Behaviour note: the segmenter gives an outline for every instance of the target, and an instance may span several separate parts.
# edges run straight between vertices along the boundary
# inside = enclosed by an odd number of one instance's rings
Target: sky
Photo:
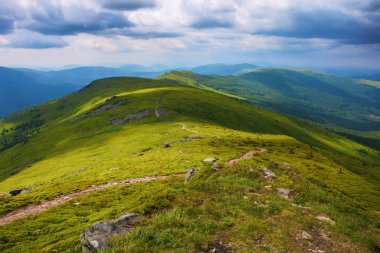
[[[71,65],[104,65],[111,66],[131,63],[148,65],[161,64],[172,66],[192,66],[218,62],[227,63],[270,63],[279,65],[305,67],[380,67],[380,0],[187,0],[0,0],[0,66],[49,67],[53,68]]]

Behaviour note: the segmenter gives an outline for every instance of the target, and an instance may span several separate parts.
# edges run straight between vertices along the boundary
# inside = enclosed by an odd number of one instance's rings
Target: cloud
[[[285,26],[278,26],[272,29],[265,29],[257,32],[257,34],[272,35],[277,36],[308,39],[313,38],[331,39],[340,41],[341,43],[356,44],[365,44],[380,43],[380,20],[377,16],[372,17],[368,14],[365,19],[348,15],[341,12],[322,9],[317,10],[307,11],[294,11],[289,14],[288,18],[288,22],[284,21]]]
[[[13,24],[14,20],[13,20],[8,17],[4,16],[0,16],[0,34],[7,34],[12,32],[13,30]]]
[[[1,4],[0,11],[0,34],[8,34],[13,32],[14,28],[15,21],[22,19],[23,14],[24,14],[17,1],[3,1],[1,2],[0,3]]]
[[[15,34],[11,35],[8,40],[8,47],[17,48],[41,49],[52,48],[62,48],[68,46],[69,44],[60,37],[58,36],[48,36],[42,35],[38,33],[28,31],[24,31],[22,30],[20,31],[19,31]]]
[[[227,20],[225,20],[214,18],[202,18],[193,22],[191,25],[192,28],[200,29],[204,29],[223,28],[231,28],[233,27],[233,23]]]
[[[108,30],[117,29],[128,27],[132,27],[134,24],[129,21],[123,14],[103,11],[96,11],[93,9],[75,6],[66,6],[64,9],[62,6],[51,3],[47,3],[40,8],[33,9],[31,12],[32,21],[25,24],[23,28],[38,32],[43,34],[54,35],[74,35],[80,33],[100,33]]]
[[[100,4],[105,8],[115,10],[135,10],[145,8],[151,8],[155,7],[156,4],[154,0],[99,0]]]
[[[146,32],[140,31],[122,30],[118,32],[118,35],[123,35],[129,37],[140,39],[145,39],[164,38],[175,38],[180,37],[185,35],[181,33],[171,32],[162,32],[148,31]]]

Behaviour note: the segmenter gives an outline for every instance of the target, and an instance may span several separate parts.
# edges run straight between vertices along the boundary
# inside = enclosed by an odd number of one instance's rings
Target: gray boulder
[[[102,221],[98,222],[87,228],[81,233],[80,238],[82,246],[83,253],[96,253],[103,249],[108,248],[108,238],[113,235],[118,234],[124,233],[133,230],[132,223],[139,219],[140,215],[136,213],[128,213],[114,220],[108,221]]]
[[[196,170],[195,169],[190,167],[189,169],[188,167],[188,170],[185,176],[185,184],[189,181],[192,176],[196,173]]]

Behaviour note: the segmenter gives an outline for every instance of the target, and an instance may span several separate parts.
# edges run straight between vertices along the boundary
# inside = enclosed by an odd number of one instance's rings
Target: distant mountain
[[[259,67],[256,66],[251,64],[245,63],[241,64],[232,65],[224,64],[212,64],[199,66],[192,68],[191,67],[191,71],[199,74],[208,75],[232,75],[244,73],[249,72]]]
[[[319,69],[321,70],[328,73],[345,77],[357,79],[365,79],[377,81],[380,81],[380,69],[376,69],[358,68],[327,68],[323,69]]]
[[[369,85],[364,85],[354,80],[314,71],[308,70],[266,68],[243,74],[232,76],[201,75],[187,71],[174,71],[161,76],[160,78],[166,80],[170,80],[198,87],[206,87],[223,92],[231,93],[240,97],[246,98],[249,102],[271,110],[315,122],[330,128],[345,132],[358,131],[380,131],[380,89]],[[376,140],[377,144],[380,148],[380,141]]]
[[[102,67],[93,66],[85,67],[81,67],[56,71],[40,71],[24,68],[19,68],[15,69],[2,67],[0,69],[0,117],[1,117],[21,109],[43,102],[62,96],[79,89],[94,80],[101,78],[121,76],[129,76],[154,78],[166,71],[161,70],[166,67],[162,65],[145,66],[128,64],[118,68]]]
[[[17,110],[24,108],[61,96],[79,88],[71,84],[64,85],[47,85],[48,79],[42,79],[34,78],[30,75],[19,70],[0,67],[0,116],[4,116]]]

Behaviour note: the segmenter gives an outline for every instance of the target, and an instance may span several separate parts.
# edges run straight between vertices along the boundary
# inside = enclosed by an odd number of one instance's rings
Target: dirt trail
[[[22,207],[15,210],[0,217],[0,226],[5,225],[17,219],[22,218],[31,214],[36,214],[40,213],[60,204],[71,200],[81,195],[114,186],[130,184],[145,182],[173,177],[181,177],[186,175],[184,174],[172,174],[174,175],[154,176],[139,178],[135,178],[117,181],[95,186],[85,189],[81,191],[59,196],[53,199],[44,201],[38,204]]]
[[[251,158],[252,156],[266,152],[268,152],[266,151],[268,150],[260,148],[262,149],[254,150],[248,152],[242,156],[241,157],[230,160],[226,163],[229,165],[232,165],[241,160],[243,160]]]
[[[5,225],[17,219],[19,219],[32,214],[37,214],[41,212],[45,211],[53,207],[71,200],[81,195],[89,193],[110,187],[121,185],[132,184],[143,182],[145,182],[173,177],[182,177],[186,174],[182,173],[179,174],[151,176],[139,178],[135,178],[117,181],[107,183],[95,186],[76,192],[65,195],[59,196],[53,199],[44,201],[38,204],[22,207],[15,210],[0,217],[0,226]],[[265,149],[259,149],[250,151],[238,158],[233,159],[226,162],[228,165],[232,165],[241,160],[248,159],[253,156],[259,154],[263,153],[268,151]],[[201,134],[197,131],[187,129],[186,124],[180,123],[182,125],[182,129],[198,134]]]
[[[223,138],[217,135],[207,133],[199,132],[195,130],[191,130],[187,128],[187,125],[183,123],[179,123],[182,127],[182,129],[196,134],[202,134],[212,136],[218,138]]]

